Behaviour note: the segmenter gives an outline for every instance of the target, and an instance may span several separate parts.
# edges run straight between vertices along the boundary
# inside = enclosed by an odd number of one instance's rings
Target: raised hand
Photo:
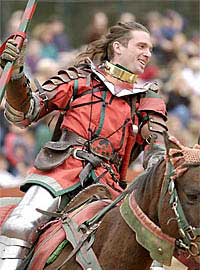
[[[0,65],[3,69],[4,68],[7,62],[11,62],[15,61],[13,67],[13,71],[12,75],[14,75],[20,73],[23,67],[24,63],[24,57],[27,41],[26,39],[24,42],[21,50],[18,49],[17,43],[15,39],[9,39],[6,44],[5,48],[1,56],[0,57]]]

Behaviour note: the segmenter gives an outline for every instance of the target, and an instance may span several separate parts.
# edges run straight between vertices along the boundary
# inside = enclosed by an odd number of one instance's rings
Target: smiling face
[[[135,31],[131,31],[131,39],[129,40],[127,45],[124,45],[118,41],[115,41],[113,44],[114,56],[111,61],[114,64],[118,64],[126,68],[135,74],[142,74],[144,71],[145,67],[150,60],[151,56],[152,46],[151,38],[149,33],[144,31],[138,30],[133,30]]]

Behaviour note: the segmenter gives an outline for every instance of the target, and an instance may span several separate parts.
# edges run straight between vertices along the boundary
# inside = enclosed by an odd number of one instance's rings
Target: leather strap
[[[62,133],[62,135],[60,139],[60,141],[62,141],[69,142],[71,146],[72,145],[79,145],[77,146],[82,145],[87,145],[85,144],[89,141],[88,140],[82,137],[76,133],[74,132],[69,131],[65,129],[64,129]]]
[[[84,234],[82,232],[78,231],[78,226],[72,219],[68,218],[62,224],[65,231],[67,240],[71,243],[74,248],[72,252],[58,268],[59,269],[75,255],[76,255],[76,259],[78,263],[82,266],[83,269],[87,269],[102,270],[92,248],[88,246],[87,240],[90,238],[92,233],[94,233],[94,229]]]
[[[77,133],[66,130],[63,130],[62,137],[61,135],[60,141],[62,141],[66,143],[68,143],[72,146],[85,146],[87,145],[89,141],[86,139],[77,134]],[[77,150],[77,151],[76,155],[80,158],[81,158],[89,162],[94,166],[92,167],[96,167],[103,162],[104,158],[103,160],[102,154],[101,156],[93,154],[93,152],[89,152],[84,150]],[[116,151],[115,151],[109,161],[114,164],[118,167],[121,162],[121,158]]]

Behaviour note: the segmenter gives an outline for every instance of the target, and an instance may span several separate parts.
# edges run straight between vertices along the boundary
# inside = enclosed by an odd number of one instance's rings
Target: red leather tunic
[[[132,122],[131,117],[131,108],[124,97],[116,97],[98,80],[92,80],[89,85],[87,78],[79,78],[76,99],[70,101],[70,108],[65,114],[62,124],[62,129],[67,129],[78,134],[88,140],[90,136],[89,131],[98,136],[107,138],[121,157],[125,155],[126,144]],[[79,181],[79,175],[83,167],[83,162],[70,156],[64,163],[52,170],[48,171],[41,171],[33,167],[30,171],[29,175],[26,180],[26,184],[39,184],[44,186],[51,190],[54,195],[60,195],[73,189]],[[74,79],[69,82],[59,85],[55,91],[55,95],[49,100],[48,109],[45,109],[43,102],[41,100],[41,106],[40,115],[36,118],[38,120],[51,111],[65,108],[68,102],[72,98],[74,87]],[[141,98],[141,105],[136,104],[136,108],[141,110],[143,114],[145,110],[153,108],[154,111],[165,113],[164,102],[159,98],[145,98]],[[114,181],[110,173],[106,172],[99,181],[110,187],[113,198],[117,197],[122,190],[118,183]],[[99,176],[107,170],[101,166],[95,169],[92,175],[94,178]],[[92,93],[87,93],[83,95],[83,93],[94,88],[99,85],[101,87],[99,91]],[[115,166],[111,164],[112,169],[117,179],[120,178],[119,172]],[[139,143],[144,142],[138,133],[137,138]],[[77,107],[80,103],[82,106]],[[144,102],[147,102],[146,107]],[[136,116],[136,121],[138,120]]]

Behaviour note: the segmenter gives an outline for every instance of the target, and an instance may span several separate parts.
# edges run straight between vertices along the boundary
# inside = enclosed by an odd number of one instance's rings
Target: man
[[[61,126],[56,128],[51,142],[48,142],[38,155],[32,168],[21,189],[26,193],[20,204],[16,207],[2,227],[1,244],[5,252],[0,252],[2,268],[18,269],[20,265],[38,236],[37,231],[38,226],[48,221],[49,217],[37,212],[35,208],[51,211],[56,211],[70,198],[85,187],[99,182],[107,186],[114,200],[123,190],[128,165],[143,149],[145,152],[152,139],[154,143],[154,153],[148,157],[148,166],[154,164],[163,152],[162,147],[163,140],[162,133],[166,129],[166,110],[164,102],[159,95],[156,84],[145,83],[138,77],[144,70],[151,57],[152,45],[149,32],[145,27],[135,22],[129,23],[119,23],[111,28],[105,37],[90,44],[86,51],[79,55],[76,67],[60,71],[58,75],[47,80],[36,92],[32,92],[28,80],[23,72],[23,53],[18,51],[14,40],[9,40],[1,58],[1,65],[4,66],[6,60],[16,60],[12,77],[7,87],[6,95],[5,116],[11,122],[21,127],[26,127],[42,118],[47,114],[55,110],[61,111]],[[13,250],[13,256],[7,256],[9,250]]]

